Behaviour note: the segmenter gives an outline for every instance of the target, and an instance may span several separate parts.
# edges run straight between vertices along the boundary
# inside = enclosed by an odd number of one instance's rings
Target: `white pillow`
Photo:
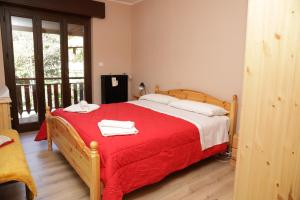
[[[176,101],[169,103],[169,107],[170,106],[180,109],[201,114],[208,116],[220,116],[228,114],[228,111],[227,111],[223,108],[213,105],[205,103],[188,100],[180,100]]]
[[[175,101],[179,100],[177,98],[166,95],[158,94],[147,94],[142,96],[138,99],[142,100],[146,100],[155,102],[163,104],[168,104],[174,101]]]

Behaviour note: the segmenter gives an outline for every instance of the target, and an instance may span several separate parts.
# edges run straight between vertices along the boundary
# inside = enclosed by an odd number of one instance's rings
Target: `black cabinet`
[[[128,75],[101,75],[101,91],[102,103],[105,104],[113,103],[124,102],[128,101]]]

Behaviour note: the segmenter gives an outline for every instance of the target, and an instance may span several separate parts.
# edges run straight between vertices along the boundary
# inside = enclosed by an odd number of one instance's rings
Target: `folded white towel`
[[[104,127],[111,127],[120,128],[127,129],[131,129],[135,127],[135,123],[131,121],[124,121],[108,120],[102,120],[99,124],[99,126]]]
[[[103,127],[98,124],[99,127],[102,135],[106,137],[111,136],[119,136],[130,135],[134,135],[138,133],[138,130],[134,127],[130,129],[123,128],[109,127]]]
[[[64,108],[64,111],[69,112],[87,113],[88,113],[98,109],[101,106],[94,104],[89,104],[85,101],[81,101],[79,104],[75,104],[70,106],[66,108]]]

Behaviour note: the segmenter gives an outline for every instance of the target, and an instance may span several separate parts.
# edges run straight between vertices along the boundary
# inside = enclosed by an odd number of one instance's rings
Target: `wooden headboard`
[[[228,115],[230,119],[230,125],[229,134],[230,142],[230,146],[231,148],[233,137],[233,136],[236,132],[237,114],[238,104],[237,99],[238,101],[237,95],[233,95],[232,102],[228,102],[223,100],[221,100],[205,93],[191,90],[183,89],[178,89],[163,91],[157,86],[156,85],[155,92],[155,93],[159,94],[170,95],[168,96],[173,96],[180,99],[184,99],[202,102],[212,104],[217,106],[222,107],[228,111],[229,113]]]

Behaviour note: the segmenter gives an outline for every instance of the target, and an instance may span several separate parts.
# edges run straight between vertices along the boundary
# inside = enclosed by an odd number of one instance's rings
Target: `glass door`
[[[62,92],[63,88],[62,86],[61,53],[61,36],[60,23],[51,21],[42,20],[42,29],[43,63],[44,81],[45,99],[45,103],[49,106],[51,110],[63,107],[63,100],[62,102],[63,97]]]
[[[5,55],[5,71],[6,83],[10,91],[12,102],[13,127],[21,132],[35,130],[39,128],[45,117],[45,108],[47,105],[53,110],[75,104],[82,100],[86,100],[91,103],[91,98],[90,35],[90,20],[87,18],[56,13],[5,6],[4,11],[5,22],[2,26],[4,35],[3,48]]]
[[[12,37],[14,65],[16,88],[17,114],[20,125],[37,123],[39,121],[38,116],[37,98],[36,81],[36,70],[34,41],[33,26],[33,20],[30,18],[11,16]]]
[[[71,97],[71,104],[76,104],[80,101],[85,99],[84,84],[84,27],[83,25],[71,24],[67,24],[68,34],[68,60],[69,78]]]

